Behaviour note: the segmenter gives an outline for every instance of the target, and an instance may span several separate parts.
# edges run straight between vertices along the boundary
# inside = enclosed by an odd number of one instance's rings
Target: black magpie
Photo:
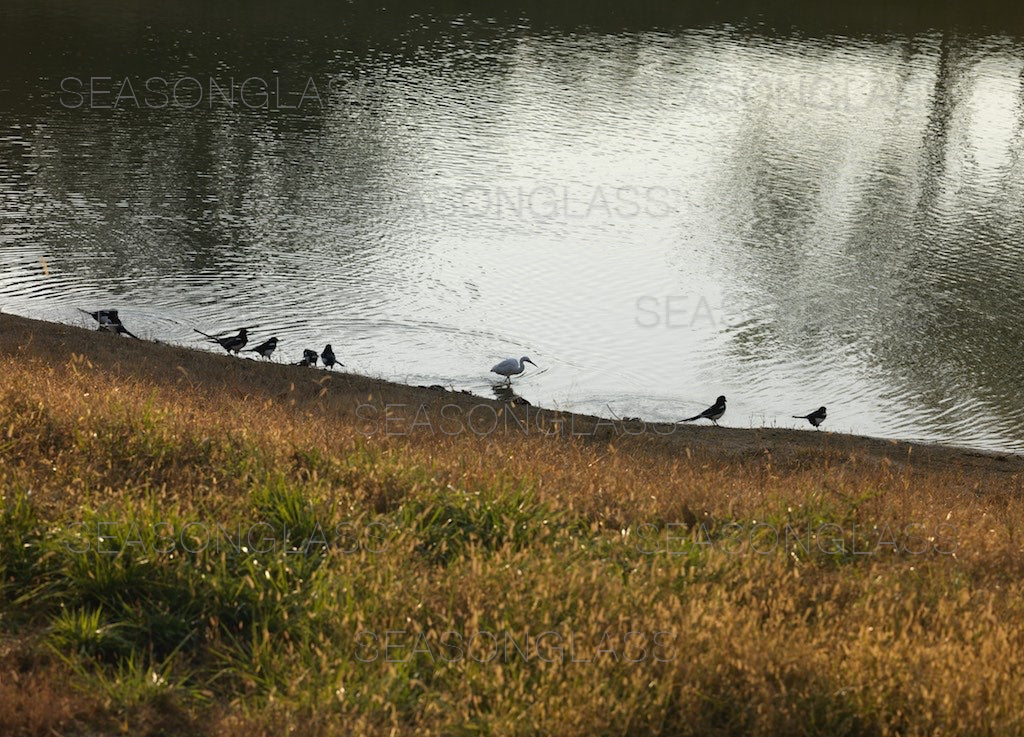
[[[717,398],[715,405],[713,405],[701,413],[693,417],[681,420],[681,422],[688,422],[697,420],[703,418],[709,419],[717,425],[717,420],[722,417],[726,409],[726,397],[722,395]]]
[[[799,416],[792,416],[795,418],[808,420],[812,426],[816,428],[825,420],[827,415],[826,411],[826,407],[822,406],[815,411],[807,415]]]
[[[194,328],[195,331],[209,339],[209,340],[218,344],[228,352],[233,352],[237,354],[247,343],[247,328],[240,328],[238,335],[220,338],[207,334]]]
[[[295,365],[308,367],[316,365],[319,355],[315,350],[309,349],[304,349],[303,354],[303,358],[298,362]]]
[[[139,338],[127,330],[120,319],[117,310],[109,309],[100,310],[95,312],[89,312],[78,308],[80,312],[88,315],[99,323],[99,330],[123,334],[133,338],[137,339]]]
[[[250,349],[245,349],[245,352],[255,352],[265,359],[270,359],[278,344],[278,338],[275,336],[255,347]]]
[[[331,345],[327,344],[320,356],[323,364],[326,368],[331,369],[334,365],[345,366],[341,362],[337,360]]]

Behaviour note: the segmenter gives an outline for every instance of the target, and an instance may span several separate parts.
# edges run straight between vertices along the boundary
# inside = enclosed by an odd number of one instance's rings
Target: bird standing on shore
[[[99,330],[112,332],[127,335],[138,340],[138,337],[131,333],[123,324],[119,317],[117,310],[111,309],[107,309],[91,312],[78,308],[80,312],[91,317],[99,323]]]
[[[246,352],[257,352],[264,360],[269,360],[276,349],[278,342],[278,338],[275,336],[262,343],[254,348],[246,349]]]
[[[529,357],[524,356],[517,361],[515,358],[508,358],[500,362],[491,368],[491,372],[504,376],[509,384],[511,383],[511,376],[523,373],[526,363],[537,366]]]
[[[689,422],[704,418],[710,419],[717,426],[717,420],[723,416],[726,409],[726,396],[720,395],[712,406],[701,413],[692,417],[679,421],[682,422]]]
[[[319,355],[315,350],[309,349],[304,349],[303,354],[303,358],[298,362],[295,365],[307,367],[316,365]]]
[[[336,365],[344,367],[342,363],[337,360],[332,348],[331,344],[327,344],[320,356],[323,364],[326,368],[331,369]]]
[[[220,338],[210,335],[196,329],[194,331],[204,336],[213,342],[217,343],[229,353],[233,352],[237,354],[246,345],[248,338],[247,328],[240,328],[238,335]]]
[[[827,415],[825,406],[821,406],[816,410],[808,415],[798,416],[793,416],[794,418],[801,419],[805,419],[809,421],[811,425],[817,429],[821,423],[825,420]]]

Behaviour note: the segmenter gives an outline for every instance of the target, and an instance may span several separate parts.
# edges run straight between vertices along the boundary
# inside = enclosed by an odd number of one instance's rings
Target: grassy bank
[[[118,733],[204,735],[312,734],[821,735],[1020,734],[1024,731],[1024,563],[1021,459],[822,433],[612,425],[450,393],[191,351],[0,315],[0,733],[18,735]]]

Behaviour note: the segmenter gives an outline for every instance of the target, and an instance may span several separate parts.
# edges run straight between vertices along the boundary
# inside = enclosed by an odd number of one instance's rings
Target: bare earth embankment
[[[528,735],[1020,734],[1024,731],[1023,458],[818,432],[620,424],[345,374],[256,362],[0,314],[0,734],[404,735],[453,734]]]

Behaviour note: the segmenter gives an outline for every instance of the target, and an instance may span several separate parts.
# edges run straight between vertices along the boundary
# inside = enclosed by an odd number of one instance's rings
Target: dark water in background
[[[539,366],[516,381],[517,391],[536,405],[674,421],[728,395],[724,424],[801,426],[788,415],[828,405],[828,429],[1024,451],[1024,162],[1024,10],[1009,3],[866,5],[730,3],[658,10],[635,5],[462,3],[173,3],[17,2],[0,12],[0,307],[15,314],[85,324],[75,308],[118,307],[131,328],[144,336],[195,345],[193,326],[209,331],[259,323],[258,338],[279,335],[281,359],[329,342],[353,371],[419,384],[443,383],[489,395],[487,369],[504,356],[530,355]],[[234,77],[234,104],[223,102]]]

